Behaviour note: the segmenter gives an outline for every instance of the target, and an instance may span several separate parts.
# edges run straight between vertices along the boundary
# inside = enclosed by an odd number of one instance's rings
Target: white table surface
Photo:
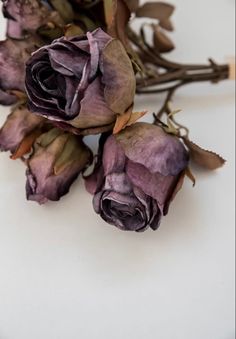
[[[85,191],[81,179],[74,185],[70,194],[58,203],[50,203],[43,207],[25,201],[24,187],[25,183],[24,168],[21,163],[11,161],[8,154],[0,154],[0,339],[201,339],[234,339],[234,159],[234,119],[234,82],[225,82],[217,86],[197,84],[179,91],[175,100],[175,107],[184,109],[178,119],[191,129],[192,139],[204,146],[220,153],[229,161],[222,170],[212,173],[197,171],[197,187],[193,189],[188,179],[173,205],[158,232],[148,231],[144,234],[124,233],[104,223],[93,211],[90,197]],[[173,35],[178,48],[172,55],[177,60],[203,62],[210,56],[221,62],[225,56],[234,54],[234,20],[235,4],[233,0],[174,0],[178,7],[174,17],[176,31]],[[137,97],[137,107],[155,111],[160,107],[163,97]],[[1,107],[0,121],[3,122],[9,110]],[[0,35],[4,36],[4,20],[0,18]]]

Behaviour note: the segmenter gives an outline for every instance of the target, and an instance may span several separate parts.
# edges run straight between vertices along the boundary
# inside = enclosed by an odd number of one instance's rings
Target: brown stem
[[[141,78],[137,79],[137,94],[146,94],[161,93],[169,90],[176,86],[188,84],[196,82],[203,82],[208,81],[216,83],[229,77],[229,65],[217,65],[211,58],[209,65],[191,65],[172,62],[166,59],[146,42],[144,31],[145,30],[141,29],[140,36],[130,29],[129,29],[128,33],[131,41],[136,47],[144,65],[150,64],[157,69],[157,76],[149,76],[145,78]],[[163,84],[176,82],[174,85],[163,88]],[[165,72],[160,74],[160,69],[165,69]],[[156,89],[149,88],[155,86]],[[162,88],[156,88],[158,86]]]

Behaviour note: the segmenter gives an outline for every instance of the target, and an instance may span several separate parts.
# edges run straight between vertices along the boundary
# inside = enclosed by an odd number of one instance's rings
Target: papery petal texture
[[[27,39],[23,41],[19,41],[11,39],[8,39],[4,41],[0,41],[0,104],[5,105],[10,105],[16,102],[18,99],[14,92],[18,91],[23,92],[25,91],[25,63],[28,59],[33,51],[37,48],[34,40]]]
[[[182,186],[185,170],[187,168],[189,156],[187,151],[180,140],[176,137],[168,134],[162,129],[156,126],[144,123],[137,123],[115,135],[111,135],[102,142],[99,153],[98,160],[93,173],[86,180],[86,186],[89,192],[94,195],[93,203],[95,211],[107,222],[122,230],[141,232],[149,228],[155,230],[159,227],[162,216],[166,215],[168,211],[170,203]]]
[[[85,35],[68,38],[64,37],[56,40],[51,44],[43,47],[33,54],[27,63],[26,72],[26,88],[29,100],[29,106],[31,111],[41,115],[54,122],[59,126],[73,133],[86,135],[92,133],[99,133],[112,129],[119,114],[124,114],[128,108],[132,105],[135,92],[135,77],[131,62],[125,50],[119,42],[108,35],[102,29],[98,29],[92,32],[89,32]]]
[[[26,189],[27,199],[43,204],[49,200],[53,201],[57,201],[68,192],[72,184],[77,178],[80,173],[91,163],[92,158],[92,154],[88,147],[83,142],[81,138],[62,131],[55,128],[40,136],[37,140],[35,144],[33,153],[29,159],[28,164],[28,168],[26,173],[27,179]]]

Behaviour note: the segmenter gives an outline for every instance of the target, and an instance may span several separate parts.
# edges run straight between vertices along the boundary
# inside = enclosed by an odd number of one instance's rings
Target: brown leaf
[[[130,10],[129,9],[124,0],[104,0],[105,15],[107,24],[107,33],[111,35],[112,37],[120,40],[127,51],[131,51],[131,47],[130,44],[126,30],[131,14]]]
[[[188,148],[190,153],[191,160],[200,166],[210,170],[215,170],[221,167],[225,164],[226,160],[225,160],[219,155],[211,151],[206,150],[202,148],[186,138],[183,138],[185,144]]]
[[[125,128],[134,124],[146,114],[147,114],[147,111],[137,112],[131,113],[130,115],[130,110],[123,115],[122,116],[118,116],[116,122],[113,132],[113,134],[118,134],[119,132]]]
[[[128,122],[125,127],[127,127],[133,125],[135,123],[145,115],[147,114],[147,111],[142,111],[140,112],[136,112],[132,113]]]
[[[22,158],[25,154],[29,153],[35,141],[42,133],[43,132],[39,129],[36,129],[30,134],[25,137],[14,154],[12,154],[11,158],[12,160],[16,160]]]
[[[113,134],[117,134],[123,129],[126,127],[131,117],[132,111],[132,107],[128,109],[124,114],[120,115],[117,116],[116,122],[113,130]]]
[[[188,166],[187,169],[185,171],[186,176],[192,181],[193,185],[194,188],[196,184],[196,179],[191,170]]]
[[[163,21],[167,20],[173,13],[175,7],[167,3],[161,2],[147,2],[137,10],[136,15],[138,17],[147,17],[159,20],[160,22]]]
[[[71,5],[68,0],[50,0],[50,1],[52,5],[55,9],[65,21],[67,23],[68,23],[72,22],[74,18],[74,14],[73,9]]]
[[[117,6],[117,1],[111,0],[104,0],[104,11],[106,23],[109,29],[112,26],[114,18],[114,14],[116,10]]]
[[[65,31],[64,35],[67,37],[72,37],[84,34],[84,31],[77,25],[73,24],[70,24],[65,27]]]
[[[167,19],[160,21],[159,25],[164,29],[168,31],[172,31],[170,32],[174,31],[174,27],[172,22],[168,17]]]
[[[155,25],[154,27],[153,38],[153,42],[156,49],[161,53],[166,53],[172,51],[175,47],[175,46],[172,41],[164,32],[160,27],[159,25]]]
[[[126,4],[131,12],[136,12],[139,6],[139,0],[124,0]]]

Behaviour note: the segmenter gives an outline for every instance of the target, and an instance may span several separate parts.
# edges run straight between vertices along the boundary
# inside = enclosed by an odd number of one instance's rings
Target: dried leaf
[[[162,28],[168,31],[172,31],[170,32],[174,31],[174,27],[172,22],[168,17],[167,19],[160,21],[159,24]]]
[[[16,90],[12,90],[10,91],[9,92],[9,93],[15,95],[20,101],[25,102],[27,101],[27,96],[25,92],[23,92]]]
[[[16,160],[21,158],[26,154],[30,152],[33,145],[35,141],[42,133],[43,132],[39,129],[37,129],[25,137],[14,154],[11,157],[12,160]]]
[[[84,34],[84,31],[79,26],[74,24],[70,24],[65,27],[65,31],[64,35],[67,37],[72,37]]]
[[[128,123],[131,117],[132,112],[132,108],[130,109],[128,109],[124,114],[120,115],[117,116],[116,122],[113,130],[113,134],[118,134]]]
[[[87,31],[92,31],[96,29],[98,28],[96,27],[98,27],[96,22],[88,17],[88,16],[82,13],[76,13],[76,14],[75,18],[77,23],[77,21],[79,22],[83,25],[83,29],[85,29]]]
[[[61,37],[62,35],[63,37],[63,28],[55,25],[54,24],[49,22],[46,25],[39,28],[38,33],[41,37],[48,39],[50,39],[52,41]]]
[[[196,180],[195,177],[192,172],[190,168],[188,166],[187,169],[185,171],[186,176],[192,181],[193,185],[194,188],[196,184]]]
[[[66,0],[50,0],[50,1],[52,5],[60,15],[65,21],[66,23],[70,23],[73,21],[74,17],[74,12],[72,7],[70,3]]]
[[[167,3],[161,2],[147,2],[137,10],[136,15],[138,17],[147,17],[159,20],[161,22],[166,20],[173,14],[174,10],[175,7]]]
[[[155,25],[154,27],[153,38],[153,42],[156,49],[161,53],[166,53],[172,51],[175,47],[175,46],[172,41],[164,32],[160,27],[159,25]]]
[[[130,115],[130,110],[123,115],[122,116],[118,116],[116,122],[113,132],[113,134],[118,134],[119,132],[125,128],[134,124],[146,114],[147,114],[147,111],[137,112],[131,113]]]
[[[147,114],[147,111],[143,111],[141,112],[135,112],[131,114],[133,115],[131,115],[129,120],[125,127],[127,127],[133,125],[135,123],[145,115]]]
[[[126,4],[131,12],[136,12],[139,6],[139,0],[124,0]]]
[[[186,138],[182,138],[185,144],[188,148],[190,153],[191,160],[200,166],[210,170],[215,170],[221,167],[225,164],[226,161],[219,155],[211,151],[206,150],[202,148]]]
[[[126,28],[131,15],[131,13],[128,7],[124,1],[125,0],[112,0],[114,1],[108,0],[104,0],[105,11],[107,26],[107,31],[111,36],[120,40],[126,49],[130,53],[131,49],[128,37],[126,32]]]
[[[113,23],[114,15],[115,10],[116,12],[117,5],[117,1],[111,0],[104,0],[104,11],[106,23],[108,27],[111,27]]]

